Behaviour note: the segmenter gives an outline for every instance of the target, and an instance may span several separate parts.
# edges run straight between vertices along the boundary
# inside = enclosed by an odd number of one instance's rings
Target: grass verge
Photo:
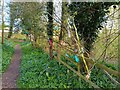
[[[14,46],[13,42],[6,39],[4,39],[4,44],[2,46],[2,73],[5,72],[9,65],[11,61],[12,56],[14,52]]]

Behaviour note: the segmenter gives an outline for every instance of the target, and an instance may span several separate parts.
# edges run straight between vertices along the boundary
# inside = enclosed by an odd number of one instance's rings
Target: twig
[[[81,78],[85,80],[87,82],[92,86],[95,88],[99,88],[100,90],[100,87],[95,84],[91,81],[86,79],[83,75],[79,73],[74,69],[66,63],[61,60],[56,60],[61,63],[69,69],[75,73]]]
[[[106,48],[105,48],[103,52],[100,56],[96,61],[98,61],[105,52],[108,47],[114,40],[120,36],[120,34],[114,38],[110,43],[109,42]]]
[[[120,86],[120,83],[113,78],[112,77],[108,72],[104,70],[104,71],[106,74],[112,81],[113,82],[118,85]]]

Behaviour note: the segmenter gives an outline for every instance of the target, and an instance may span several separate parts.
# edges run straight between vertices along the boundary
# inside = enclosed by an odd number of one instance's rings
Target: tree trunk
[[[2,44],[4,44],[4,0],[2,0]]]
[[[8,38],[11,38],[12,34],[13,29],[12,31],[13,27],[11,24],[8,35]]]
[[[62,2],[62,10],[61,23],[61,28],[59,38],[59,45],[60,45],[63,38],[63,36],[66,26],[67,12],[68,14],[67,9],[67,7],[66,7],[68,3],[66,2]],[[60,53],[61,49],[58,45],[58,52],[57,57],[58,55],[58,61],[60,58]]]
[[[47,33],[49,37],[49,41],[51,39],[53,41],[53,4],[52,0],[49,0],[49,2],[47,2],[47,8],[48,16],[48,20]],[[49,47],[50,58],[52,61],[53,58],[53,48],[50,44]],[[52,43],[53,43],[54,42],[52,42]]]
[[[118,68],[119,73],[120,71],[120,51],[119,53],[120,49],[120,36],[119,34],[118,41],[118,65],[119,63]],[[118,29],[119,29],[118,33],[120,34],[120,21],[118,21]],[[118,16],[119,17],[120,17],[120,11],[119,9]],[[118,78],[119,83],[120,82],[120,78]],[[118,6],[120,9],[120,4]],[[120,86],[117,87],[120,88]],[[120,19],[119,19],[119,20],[120,20]]]
[[[11,4],[10,11],[10,27],[8,35],[8,38],[11,38],[13,30],[14,21],[15,17],[13,13],[11,7],[12,9],[12,5]]]

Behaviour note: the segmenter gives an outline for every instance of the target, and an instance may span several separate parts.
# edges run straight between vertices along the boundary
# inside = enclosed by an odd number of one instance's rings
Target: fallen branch
[[[106,74],[111,80],[111,81],[120,86],[120,83],[113,78],[112,77],[108,72],[104,70],[104,71]]]
[[[95,88],[101,88],[92,82],[93,81],[88,80],[82,75],[70,66],[66,63],[61,60],[56,60],[66,66],[68,68],[75,73],[81,78],[85,80],[87,82],[92,86]],[[57,58],[56,57],[56,59],[57,59]]]
[[[108,67],[97,62],[96,64],[92,59],[90,59],[85,57],[87,61],[96,66],[96,67],[100,67],[99,68],[104,70],[111,74],[113,74],[115,76],[120,77],[120,72],[114,70],[109,68]]]
[[[109,68],[108,67],[97,62],[98,63],[95,62],[91,59],[85,57],[85,61],[86,60],[93,65],[95,65],[95,66],[105,70],[109,73],[114,75],[118,77],[120,77],[120,72],[114,70]],[[74,54],[71,50],[70,52]],[[80,59],[80,57],[82,56],[78,55]],[[65,46],[64,48],[66,48]],[[67,50],[68,50],[68,49],[67,48]]]

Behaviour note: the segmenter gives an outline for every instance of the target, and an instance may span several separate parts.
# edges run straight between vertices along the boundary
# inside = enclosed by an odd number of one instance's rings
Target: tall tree
[[[62,5],[62,10],[61,23],[61,28],[60,32],[59,41],[61,41],[63,37],[65,30],[67,27],[67,22],[66,22],[68,18],[68,9],[67,11],[68,6],[67,8],[68,2],[64,2],[63,0]]]
[[[9,29],[8,38],[11,38],[13,30],[13,27],[15,27],[14,22],[15,24],[15,20],[19,19],[21,14],[21,10],[20,12],[21,7],[20,6],[21,4],[17,2],[10,2],[9,4],[10,12],[9,10],[10,20],[10,27],[9,25],[10,28]]]
[[[61,20],[61,27],[59,37],[59,44],[61,44],[61,42],[65,33],[66,28],[67,26],[67,22],[66,22],[68,18],[68,11],[67,13],[68,7],[67,8],[68,2],[66,2],[62,1],[62,7]],[[59,47],[57,53],[58,51],[57,55],[59,61],[60,59],[60,54],[61,48]],[[58,46],[59,46],[59,45],[58,44]]]
[[[33,37],[33,41],[34,40],[33,44],[35,44],[37,40],[37,38],[39,35],[44,29],[44,24],[45,26],[44,22],[42,23],[41,23],[43,20],[42,15],[44,15],[43,10],[44,12],[43,7],[44,9],[44,3],[40,3],[34,2],[30,3],[32,2],[27,2],[23,3],[13,2],[14,3],[10,3],[10,31],[8,37],[11,37],[12,33],[13,24],[15,28],[17,26],[18,26],[23,29],[21,30],[23,31],[22,33],[26,34],[27,37],[29,33],[30,36],[30,33]],[[18,22],[16,26],[14,25],[15,20],[19,20],[19,24]]]
[[[106,17],[105,19],[105,14],[109,12],[108,10],[111,5],[115,4],[117,3],[111,2],[87,2],[89,3],[83,2],[72,2],[69,6],[69,8],[72,16],[73,14],[75,23],[76,26],[81,40],[82,38],[84,46],[85,51],[87,51],[89,53],[91,51],[93,43],[96,39],[98,35],[99,31],[100,30],[101,30],[103,26],[102,27],[102,22],[106,21],[107,19]]]
[[[52,0],[48,1],[50,2],[47,2],[47,10],[48,16],[48,20],[47,31],[48,29],[47,34],[48,34],[50,47],[49,48],[50,58],[52,61],[53,57],[53,4]]]
[[[14,13],[15,15],[14,11],[15,13],[14,6],[16,4],[10,3],[10,7],[9,5],[10,9],[10,27],[8,35],[8,37],[9,39],[12,35],[13,29],[12,31],[13,28],[15,16]]]
[[[96,39],[98,36],[99,30],[101,30],[103,26],[102,27],[102,23],[106,21],[108,19],[106,18],[105,17],[106,13],[107,13],[110,11],[108,10],[111,5],[115,4],[117,3],[109,2],[86,2],[88,3],[84,2],[72,2],[69,6],[69,10],[71,14],[74,18],[75,26],[76,26],[79,37],[82,42],[83,46],[82,44],[83,48],[83,53],[85,57],[89,57],[88,53],[89,55],[91,52],[92,46],[93,48],[93,43]],[[88,67],[90,67],[91,66],[89,62],[87,62]],[[81,66],[86,64],[84,63],[85,64],[81,64]],[[84,66],[83,67],[84,69]]]
[[[1,4],[2,2],[2,44],[4,44],[4,0],[2,0]]]

